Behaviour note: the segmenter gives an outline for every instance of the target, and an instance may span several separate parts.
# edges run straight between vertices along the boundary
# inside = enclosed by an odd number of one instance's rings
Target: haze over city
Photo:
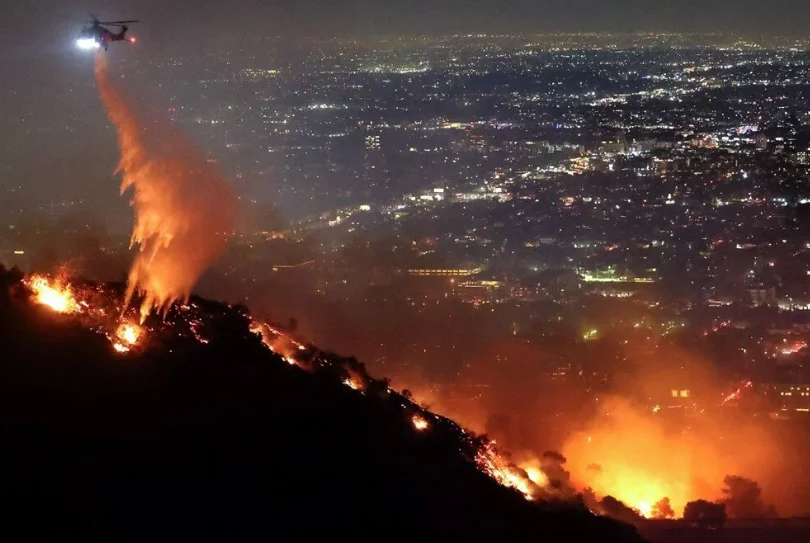
[[[480,473],[538,508],[527,512],[482,483],[480,507],[508,510],[515,527],[569,522],[565,515],[611,520],[617,539],[750,541],[755,528],[771,541],[801,537],[810,516],[810,477],[802,457],[810,441],[810,129],[810,37],[801,26],[810,12],[803,2],[597,2],[479,2],[150,2],[139,3],[5,2],[0,11],[0,147],[0,281],[4,285],[2,338],[15,339],[16,321],[29,323],[31,337],[63,338],[60,326],[76,326],[77,344],[103,339],[99,360],[162,372],[174,355],[185,379],[195,382],[194,357],[222,365],[229,356],[250,368],[282,364],[261,376],[306,396],[314,386],[336,403],[335,420],[356,408],[342,389],[364,397],[364,413],[378,426],[356,426],[368,446],[409,464],[390,477],[406,481],[422,456],[460,464],[459,487],[477,488]],[[407,461],[390,452],[400,433],[397,416],[406,422],[404,439],[435,439]],[[282,400],[257,397],[250,413],[295,403],[292,392]],[[365,503],[369,489],[341,482],[345,494]],[[25,358],[24,333],[11,350],[14,369]],[[305,431],[291,428],[284,438],[305,450]],[[217,395],[214,369],[201,390]],[[453,498],[420,486],[437,503]],[[142,381],[118,374],[115,387]],[[63,358],[81,368],[81,355],[67,353]],[[210,424],[203,406],[188,412]],[[106,35],[92,21],[113,21]],[[45,382],[49,371],[29,370]]]

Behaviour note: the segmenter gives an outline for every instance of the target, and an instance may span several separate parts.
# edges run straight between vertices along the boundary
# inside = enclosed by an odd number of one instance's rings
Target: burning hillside
[[[558,500],[543,471],[523,471],[497,450],[493,442],[427,410],[391,389],[386,381],[370,377],[361,362],[329,354],[293,339],[279,328],[252,318],[245,309],[195,299],[171,307],[163,319],[152,314],[140,325],[137,307],[125,307],[126,287],[39,276],[15,278],[3,272],[0,327],[4,348],[2,389],[10,464],[15,467],[1,491],[14,499],[28,484],[38,507],[60,507],[71,525],[109,535],[119,529],[144,534],[160,525],[162,516],[172,511],[171,526],[192,533],[214,524],[233,533],[252,532],[265,522],[304,533],[354,534],[359,525],[380,529],[407,526],[424,534],[514,535],[555,526],[571,533],[618,540],[635,540],[633,530],[593,515],[581,506]],[[26,504],[18,505],[24,514],[33,514]]]
[[[646,359],[621,382],[588,394],[559,381],[545,387],[534,378],[542,361],[543,351],[522,346],[513,357],[507,346],[485,356],[480,364],[471,361],[469,375],[462,375],[450,386],[428,381],[417,373],[394,382],[413,391],[416,400],[429,402],[435,410],[487,434],[513,453],[512,460],[539,486],[554,488],[564,497],[579,496],[592,511],[644,525],[647,519],[682,518],[687,504],[700,500],[725,505],[728,519],[739,519],[739,510],[746,510],[747,520],[771,518],[776,512],[784,516],[801,515],[806,502],[795,466],[802,464],[797,451],[803,450],[791,427],[777,426],[737,404],[756,388],[749,380],[715,383],[705,364],[682,349],[673,350],[673,356],[657,364]],[[745,478],[747,491],[737,492],[725,482]],[[696,383],[679,389],[669,388],[683,382],[687,372]],[[558,457],[540,452],[550,449],[563,453]]]
[[[597,502],[576,472],[572,478],[564,456],[552,451],[512,461],[491,439],[475,434],[391,389],[387,380],[373,379],[358,360],[331,355],[296,339],[277,326],[252,317],[246,309],[192,299],[190,293],[203,271],[216,259],[231,233],[235,204],[232,189],[211,163],[168,123],[143,118],[108,73],[103,57],[96,57],[95,75],[101,100],[118,134],[122,193],[131,192],[134,220],[131,244],[138,247],[126,285],[88,283],[62,276],[33,275],[8,281],[11,295],[5,309],[9,348],[7,385],[9,406],[32,416],[23,418],[53,450],[76,447],[75,456],[85,463],[82,478],[65,483],[67,489],[91,482],[120,502],[135,500],[134,515],[148,511],[141,502],[163,498],[166,491],[175,491],[192,502],[199,496],[175,489],[202,484],[205,495],[244,494],[241,511],[228,513],[255,526],[259,508],[275,520],[270,524],[313,531],[290,522],[294,516],[320,511],[318,529],[330,534],[354,532],[357,525],[431,527],[431,535],[519,536],[554,522],[573,532],[632,540],[635,532],[592,513],[623,517],[610,509],[607,497]],[[655,484],[619,496],[636,509],[627,521],[652,513],[653,499],[674,489]],[[159,478],[158,486],[145,489],[120,469],[119,462],[145,479]],[[617,485],[593,486],[600,498]],[[93,506],[83,514],[110,519]],[[56,467],[51,475],[59,479],[66,475]],[[113,504],[116,516],[127,513]],[[198,504],[206,514],[219,514]]]

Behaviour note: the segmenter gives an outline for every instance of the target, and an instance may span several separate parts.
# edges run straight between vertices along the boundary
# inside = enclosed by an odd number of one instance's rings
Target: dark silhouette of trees
[[[617,520],[633,524],[643,519],[638,512],[621,501],[611,496],[605,496],[599,503],[599,505],[603,514]]]
[[[653,505],[651,513],[652,518],[659,519],[670,519],[674,517],[675,513],[671,506],[670,501],[668,497],[664,497]]]
[[[775,517],[776,513],[773,507],[766,506],[761,497],[761,488],[757,482],[740,476],[729,475],[724,478],[724,486],[722,490],[724,496],[720,501],[725,505],[729,518],[739,518],[750,519]]]
[[[548,450],[543,453],[542,458],[547,461],[560,463],[560,465],[564,464],[567,460],[565,456],[560,453],[556,451]]]
[[[721,503],[715,503],[700,499],[686,504],[683,515],[684,520],[690,522],[697,527],[708,528],[720,528],[725,524],[727,517],[725,504]]]
[[[600,507],[599,500],[595,493],[591,487],[586,487],[576,496],[577,500],[582,506],[591,511],[596,513],[600,511]]]
[[[541,463],[542,469],[548,478],[550,484],[554,489],[571,490],[571,496],[573,493],[570,483],[570,473],[563,467],[567,460],[565,456],[558,452],[549,450],[544,452],[541,459]]]

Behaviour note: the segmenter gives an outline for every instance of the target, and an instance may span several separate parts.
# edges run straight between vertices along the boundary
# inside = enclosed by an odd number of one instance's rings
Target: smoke
[[[719,500],[724,477],[732,472],[767,481],[772,499],[778,487],[770,469],[774,466],[773,460],[780,458],[780,446],[768,421],[733,409],[718,409],[728,389],[719,384],[716,373],[710,362],[684,348],[669,346],[657,348],[654,360],[632,349],[627,349],[628,358],[638,362],[610,392],[600,396],[596,411],[578,430],[570,432],[561,448],[568,460],[567,468],[578,486],[589,486],[600,496],[610,495],[649,516],[655,504],[666,496],[676,516],[680,516],[688,502],[698,499]],[[681,389],[689,396],[679,397]]]
[[[166,123],[151,119],[148,124],[139,116],[118,85],[110,79],[104,55],[97,55],[95,66],[96,82],[103,105],[117,130],[121,159],[117,171],[122,173],[121,194],[132,190],[132,205],[135,216],[130,245],[139,247],[128,276],[127,304],[137,292],[143,297],[140,308],[142,321],[153,310],[165,313],[174,301],[187,299],[201,274],[219,255],[232,231],[236,205],[235,197],[230,186],[202,154],[183,136]]]
[[[495,343],[481,353],[481,358],[470,357],[452,386],[439,380],[428,380],[417,365],[406,372],[394,372],[394,385],[410,388],[418,401],[428,401],[434,411],[445,414],[496,439],[499,445],[512,452],[514,461],[531,476],[537,474],[548,481],[542,487],[566,489],[562,497],[587,490],[594,495],[592,511],[609,511],[617,499],[625,505],[612,513],[622,518],[628,510],[635,517],[681,517],[687,503],[701,498],[712,501],[728,498],[722,487],[728,474],[738,474],[761,483],[761,500],[744,510],[769,512],[771,503],[781,515],[806,515],[808,482],[800,456],[807,446],[806,430],[729,406],[719,407],[729,391],[728,379],[724,380],[716,365],[693,350],[679,345],[659,345],[652,354],[629,344],[622,349],[623,369],[611,383],[589,393],[576,392],[581,385],[567,386],[565,381],[550,381],[546,376],[568,349],[571,357],[588,362],[583,374],[607,364],[598,358],[606,350],[598,348],[592,365],[575,345],[535,346],[514,341]],[[539,454],[550,447],[561,452],[564,457]],[[608,496],[605,507],[597,504]],[[759,494],[752,490],[746,496]]]
[[[604,399],[604,414],[595,417],[583,431],[573,433],[563,447],[564,454],[570,459],[569,468],[573,476],[580,485],[589,486],[600,496],[611,495],[640,510],[647,509],[664,497],[668,497],[675,511],[680,512],[687,502],[701,497],[711,499],[719,498],[720,483],[727,472],[729,460],[719,452],[714,440],[709,439],[704,431],[694,428],[694,431],[667,430],[653,413],[648,413],[625,398],[613,396]],[[593,463],[598,463],[600,469],[594,469]]]

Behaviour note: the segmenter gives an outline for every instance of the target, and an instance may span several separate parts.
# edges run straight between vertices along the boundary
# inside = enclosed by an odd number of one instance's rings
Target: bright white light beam
[[[81,38],[77,40],[77,46],[82,49],[86,50],[93,49],[97,49],[101,46],[97,41],[91,38]]]

